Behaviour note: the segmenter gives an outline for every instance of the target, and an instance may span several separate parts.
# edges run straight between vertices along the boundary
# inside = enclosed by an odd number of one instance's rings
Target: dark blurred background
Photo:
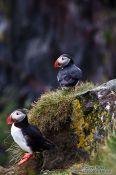
[[[83,80],[92,81],[96,83],[100,83],[115,78],[116,72],[116,0],[40,0],[0,0],[0,164],[5,165],[7,161],[7,155],[4,150],[9,146],[10,142],[8,138],[8,128],[6,122],[7,115],[15,109],[25,107],[30,108],[31,103],[36,100],[43,93],[49,90],[57,88],[58,84],[56,78],[57,71],[53,67],[54,60],[61,54],[66,53],[71,55],[75,62],[83,71]]]

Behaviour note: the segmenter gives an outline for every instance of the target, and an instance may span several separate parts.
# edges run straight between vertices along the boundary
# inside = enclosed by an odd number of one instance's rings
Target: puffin
[[[61,88],[66,87],[72,87],[76,85],[82,77],[82,70],[75,65],[73,60],[72,59],[70,55],[66,54],[62,54],[55,62],[54,64],[54,68],[60,68],[60,69],[57,75],[57,79],[59,83]]]
[[[28,160],[32,157],[34,152],[41,152],[45,150],[50,150],[55,148],[55,145],[49,140],[45,138],[45,137],[37,127],[30,124],[29,124],[26,112],[22,109],[17,109],[8,116],[7,120],[7,124],[12,125],[11,128],[11,134],[13,138],[14,141],[18,144],[21,149],[25,151],[25,153],[22,158],[18,163],[19,166]]]

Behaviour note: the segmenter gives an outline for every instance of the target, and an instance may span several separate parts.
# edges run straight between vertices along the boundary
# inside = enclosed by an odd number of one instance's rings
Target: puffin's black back
[[[69,63],[68,65],[63,68],[59,70],[57,77],[57,78],[59,82],[61,87],[65,86],[68,87],[75,86],[79,80],[80,80],[82,76],[82,72],[75,64]]]
[[[48,150],[54,148],[54,144],[52,143],[43,136],[39,129],[32,125],[28,125],[27,127],[23,128],[22,127],[22,132],[27,142],[27,144],[30,148],[31,146],[32,151],[37,152],[35,151],[39,151]]]

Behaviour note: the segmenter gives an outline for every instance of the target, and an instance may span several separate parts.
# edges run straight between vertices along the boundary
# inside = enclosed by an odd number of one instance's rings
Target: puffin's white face
[[[55,62],[54,66],[55,68],[59,67],[63,67],[67,65],[68,65],[69,61],[70,63],[70,58],[69,58],[66,56],[65,55],[61,55]]]
[[[26,116],[26,114],[19,110],[16,110],[12,113],[11,114],[7,119],[7,123],[10,124],[17,122],[21,122]]]

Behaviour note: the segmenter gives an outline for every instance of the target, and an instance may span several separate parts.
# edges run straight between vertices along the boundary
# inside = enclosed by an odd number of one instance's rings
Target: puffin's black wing
[[[80,80],[82,77],[82,73],[81,68],[80,70],[77,66],[73,65],[72,69],[71,67],[70,75],[72,79],[76,80]]]
[[[74,65],[72,65],[69,67],[67,67],[59,71],[58,76],[58,80],[61,86],[63,87],[64,86],[68,87],[75,86],[79,80],[80,80],[82,76],[82,72],[77,66],[73,64]]]
[[[48,150],[54,148],[54,144],[52,143],[44,137],[44,136],[40,131],[39,129],[32,125],[28,125],[28,127],[22,129],[23,134],[27,142],[27,145],[34,151],[39,151]]]

